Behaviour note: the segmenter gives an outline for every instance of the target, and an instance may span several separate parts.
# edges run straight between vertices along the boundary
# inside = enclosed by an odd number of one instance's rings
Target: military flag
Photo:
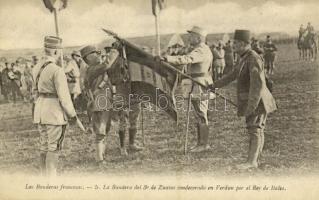
[[[144,102],[149,102],[157,106],[157,109],[163,110],[177,122],[177,113],[174,94],[176,84],[177,72],[170,68],[167,63],[161,62],[156,61],[153,55],[145,51],[133,44],[124,39],[119,37],[114,33],[110,31],[103,29],[106,33],[112,36],[120,42],[122,47],[121,48],[123,51],[122,56],[128,61],[128,65],[129,73],[131,84],[131,94],[136,97],[140,100]]]
[[[152,12],[154,16],[158,16],[159,12],[166,7],[166,3],[165,0],[151,0],[152,4]]]

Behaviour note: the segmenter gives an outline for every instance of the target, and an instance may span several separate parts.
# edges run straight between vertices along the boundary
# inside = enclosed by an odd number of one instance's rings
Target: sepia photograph
[[[319,2],[314,0],[46,0],[0,0],[0,199],[211,199],[319,199],[319,193],[319,60],[318,56],[319,26]]]

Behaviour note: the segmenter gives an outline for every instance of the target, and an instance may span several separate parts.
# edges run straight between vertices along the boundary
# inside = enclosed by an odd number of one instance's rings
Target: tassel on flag
[[[151,0],[152,2],[152,12],[154,16],[158,16],[159,12],[166,7],[165,2],[165,0]]]

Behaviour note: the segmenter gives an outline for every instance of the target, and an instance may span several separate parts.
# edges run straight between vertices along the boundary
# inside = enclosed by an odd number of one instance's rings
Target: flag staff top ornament
[[[59,37],[59,31],[58,22],[58,18],[57,11],[60,11],[66,8],[67,6],[67,0],[43,0],[43,2],[45,6],[52,14],[53,11],[54,15],[55,25],[56,32],[56,36]]]
[[[59,11],[66,8],[67,6],[67,0],[43,0],[44,3],[46,8],[52,13],[53,12],[55,11],[53,10],[57,10]]]
[[[166,7],[165,0],[151,0],[152,6],[152,12],[155,18],[155,30],[156,34],[157,48],[157,52],[156,52],[158,56],[159,56],[161,52],[160,45],[160,29],[158,17],[159,17],[160,11]]]

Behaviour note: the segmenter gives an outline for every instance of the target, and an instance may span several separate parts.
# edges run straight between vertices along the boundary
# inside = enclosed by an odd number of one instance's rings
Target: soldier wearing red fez
[[[246,125],[250,140],[249,145],[248,158],[246,162],[237,166],[240,169],[258,168],[258,159],[262,151],[264,143],[264,131],[267,115],[277,109],[275,101],[272,95],[266,85],[265,75],[265,71],[262,59],[256,52],[251,49],[250,42],[250,32],[247,30],[235,30],[233,49],[239,56],[239,60],[233,71],[219,80],[212,84],[212,89],[222,87],[237,79],[238,116],[243,116],[246,120]]]
[[[86,72],[85,83],[85,87],[88,91],[89,101],[89,105],[88,109],[91,114],[92,119],[93,131],[96,137],[95,139],[96,147],[96,160],[98,165],[102,165],[105,164],[104,155],[106,147],[105,141],[107,133],[109,132],[111,124],[112,94],[111,88],[112,86],[108,76],[107,71],[112,65],[115,61],[118,56],[118,51],[111,51],[109,58],[106,62],[102,63],[100,53],[94,46],[89,45],[85,47],[80,50],[81,55],[85,63],[89,66]]]
[[[33,69],[33,93],[36,94],[33,118],[33,122],[38,125],[38,129],[40,134],[40,166],[42,174],[52,177],[56,177],[59,153],[61,151],[64,138],[65,137],[66,127],[68,123],[75,123],[77,119],[76,113],[74,108],[72,102],[68,87],[67,80],[63,69],[56,64],[60,58],[62,47],[61,48],[62,39],[57,37],[47,36],[44,39],[45,58],[38,63]]]

